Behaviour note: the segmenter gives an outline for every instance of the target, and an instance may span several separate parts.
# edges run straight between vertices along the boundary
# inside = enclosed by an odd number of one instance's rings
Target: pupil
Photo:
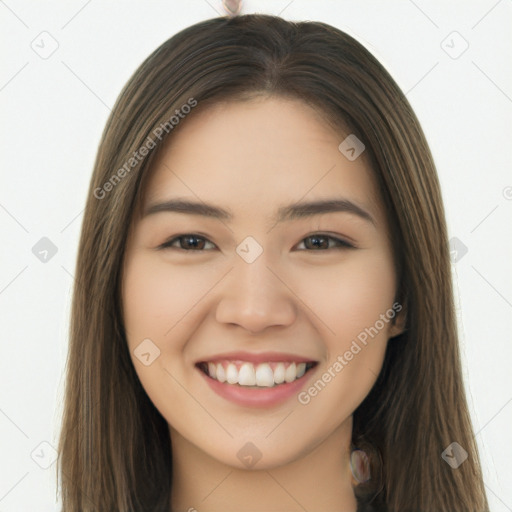
[[[326,246],[326,242],[325,244],[326,238],[325,236],[313,236],[308,238],[313,242],[312,245],[317,248],[319,247],[323,247],[324,249]],[[325,243],[320,242],[319,244],[318,241],[319,240],[323,240],[324,242]]]
[[[201,245],[201,242],[197,242],[198,238],[199,237],[192,236],[188,236],[190,237],[186,237],[185,236],[186,244],[196,248]]]

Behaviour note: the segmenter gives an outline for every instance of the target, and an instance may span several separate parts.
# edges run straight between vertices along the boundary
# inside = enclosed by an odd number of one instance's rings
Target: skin
[[[385,212],[364,154],[350,162],[337,147],[346,136],[328,124],[316,110],[298,100],[259,96],[251,101],[221,103],[189,116],[156,159],[145,195],[144,206],[176,197],[216,204],[234,213],[231,222],[183,213],[162,212],[134,219],[126,249],[123,279],[123,310],[132,360],[143,387],[169,425],[173,452],[172,511],[229,511],[356,511],[349,461],[353,413],[372,388],[382,365],[388,339],[403,331],[404,311],[380,330],[309,403],[302,405],[295,396],[280,405],[264,408],[241,407],[213,393],[193,364],[199,360],[224,352],[242,350],[256,353],[269,351],[290,352],[319,362],[308,375],[303,390],[309,387],[349,349],[353,340],[393,306],[397,283]],[[280,205],[329,198],[346,198],[371,214],[374,224],[348,212],[332,212],[275,224],[271,219]],[[263,247],[263,254],[249,264],[236,253],[236,247],[249,235]],[[160,355],[147,367],[134,356],[134,349],[147,337],[160,349]],[[333,239],[329,249],[316,249],[308,237],[318,232],[356,244],[356,249],[338,248]],[[261,459],[249,469],[236,455],[250,441],[261,453]],[[199,234],[202,251],[175,240],[174,248],[158,249],[162,243],[183,234]]]

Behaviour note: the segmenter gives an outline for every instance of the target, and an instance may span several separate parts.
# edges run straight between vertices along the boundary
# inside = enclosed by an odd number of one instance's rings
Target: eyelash
[[[340,245],[334,248],[330,247],[326,249],[313,250],[315,249],[300,249],[310,252],[324,252],[328,250],[338,250],[355,249],[356,247],[352,244],[342,239],[321,233],[315,233],[308,236],[301,240],[301,244],[306,239],[317,237],[322,237],[334,241]],[[195,250],[193,249],[184,249],[180,247],[171,247],[175,242],[185,238],[194,238],[204,240],[210,243],[213,243],[206,238],[197,234],[191,233],[179,235],[160,245],[157,249],[172,249],[184,252],[205,252],[204,249]]]

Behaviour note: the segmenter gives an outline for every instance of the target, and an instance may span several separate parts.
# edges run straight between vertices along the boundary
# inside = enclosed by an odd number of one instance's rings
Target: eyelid
[[[324,237],[334,241],[339,244],[338,246],[325,249],[314,250],[308,249],[299,249],[303,252],[325,252],[335,250],[357,249],[357,247],[353,242],[339,236],[319,231],[311,233],[303,237],[299,242],[300,245],[307,239],[315,236]],[[206,252],[209,250],[201,249],[196,250],[192,249],[183,249],[179,247],[172,247],[171,245],[180,240],[179,239],[187,236],[202,239],[207,243],[215,245],[214,243],[210,241],[207,237],[198,233],[189,232],[191,233],[184,233],[176,235],[170,238],[165,242],[159,245],[157,248],[162,250],[169,249],[175,249],[181,252]]]

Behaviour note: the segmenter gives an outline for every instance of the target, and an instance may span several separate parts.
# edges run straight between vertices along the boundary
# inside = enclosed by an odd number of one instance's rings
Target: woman
[[[266,14],[207,20],[185,29],[164,43],[139,67],[122,92],[106,126],[97,156],[82,228],[74,294],[66,396],[59,461],[64,511],[300,510],[487,511],[488,507],[461,376],[445,218],[435,167],[421,127],[406,98],[380,63],[357,41],[333,27],[319,22],[292,23]]]

